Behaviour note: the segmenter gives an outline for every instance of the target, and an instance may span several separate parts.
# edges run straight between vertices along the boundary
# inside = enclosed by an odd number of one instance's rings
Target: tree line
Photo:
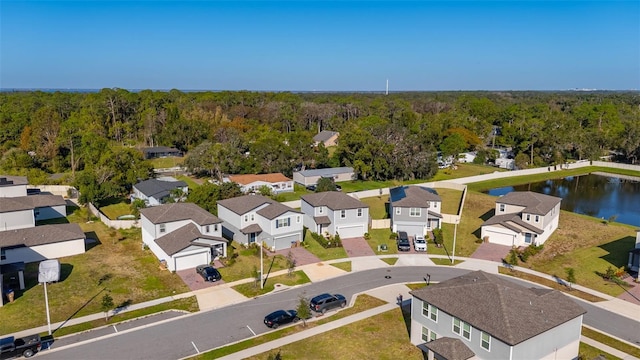
[[[67,181],[80,185],[98,197],[126,193],[136,181],[152,175],[151,167],[142,157],[140,148],[159,145],[175,147],[187,154],[186,166],[194,172],[217,178],[226,173],[252,173],[281,172],[289,176],[295,168],[320,168],[330,166],[352,166],[360,179],[375,180],[429,178],[437,172],[436,154],[453,155],[466,150],[479,150],[482,159],[491,159],[493,146],[512,146],[519,168],[557,164],[574,159],[595,159],[612,151],[625,161],[636,162],[640,153],[640,97],[638,92],[415,92],[384,94],[362,93],[309,93],[229,91],[215,92],[145,91],[133,92],[122,89],[103,89],[93,93],[55,92],[0,92],[0,168],[4,173],[28,175],[33,184],[47,182],[49,173],[68,173]],[[330,152],[322,146],[314,146],[312,137],[323,129],[340,132],[339,145]]]

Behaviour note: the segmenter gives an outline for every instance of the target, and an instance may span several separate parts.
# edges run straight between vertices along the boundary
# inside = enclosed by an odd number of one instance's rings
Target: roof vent
[[[529,301],[530,305],[532,305],[532,303],[533,302]]]

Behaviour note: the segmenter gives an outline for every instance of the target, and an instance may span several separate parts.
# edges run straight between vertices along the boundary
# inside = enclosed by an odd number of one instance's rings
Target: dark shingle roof
[[[17,197],[3,198],[0,201],[0,212],[8,212],[26,210],[45,207],[59,206],[66,205],[66,202],[63,197],[58,195],[39,194],[37,195],[30,195]]]
[[[206,225],[210,224],[221,223],[222,221],[197,205],[192,203],[173,203],[141,209],[139,212],[154,224],[158,224],[184,220],[191,220],[200,225]]]
[[[6,186],[27,185],[28,183],[27,177],[22,176],[18,176],[0,175],[0,187]]]
[[[155,240],[155,241],[164,252],[168,255],[172,255],[192,245],[192,242],[198,239],[207,239],[228,242],[228,241],[222,238],[202,234],[197,227],[193,223],[189,223]]]
[[[11,230],[0,232],[0,247],[23,246],[34,246],[54,243],[71,240],[82,239],[86,238],[84,233],[77,223],[45,225],[29,228]]]
[[[269,198],[265,197],[261,195],[245,195],[241,196],[232,198],[218,201],[217,204],[226,208],[239,215],[242,215],[264,204],[272,204],[276,202]]]
[[[160,199],[169,195],[171,191],[177,188],[183,188],[188,186],[184,181],[166,181],[155,179],[149,179],[138,183],[134,185],[135,188],[146,196],[149,197],[153,197],[157,199]]]
[[[324,130],[322,131],[313,137],[313,140],[317,142],[325,142],[335,135],[339,135],[339,132]]]
[[[328,177],[333,176],[337,174],[350,173],[354,173],[354,169],[351,167],[337,167],[339,168],[334,168],[312,169],[299,171],[298,173],[305,177],[315,176]]]
[[[158,146],[156,147],[151,147],[143,148],[143,150],[142,150],[144,154],[155,153],[180,153],[180,150],[174,148],[163,146]]]
[[[314,220],[316,224],[323,225],[327,225],[331,224],[331,222],[328,216],[320,216],[318,217],[314,217]]]
[[[498,224],[503,226],[517,233],[521,233],[522,232],[520,227],[524,227],[525,229],[529,230],[538,234],[542,234],[544,232],[543,230],[523,221],[520,216],[520,214],[504,214],[502,215],[496,215],[484,222],[481,226],[492,225]],[[515,226],[514,224],[519,225]]]
[[[257,211],[257,213],[267,219],[272,220],[281,215],[287,212],[301,213],[299,211],[277,202],[275,202]]]
[[[433,189],[417,186],[401,186],[390,189],[390,200],[393,207],[410,207],[429,208],[429,202],[441,202],[441,199]]]
[[[553,208],[563,200],[557,197],[552,196],[529,191],[519,192],[513,191],[497,199],[495,202],[525,207],[524,212],[533,214],[544,215],[548,213]]]
[[[252,224],[240,230],[243,234],[258,233],[262,232],[263,231],[261,227],[257,224]]]
[[[515,345],[562,324],[584,314],[586,311],[572,300],[560,292],[555,290],[529,288],[519,285],[500,276],[486,273],[482,271],[476,271],[443,282],[409,292],[414,296],[435,306],[442,311],[458,318],[510,345]]]
[[[442,337],[424,344],[423,346],[428,349],[439,355],[443,358],[449,360],[466,360],[476,355],[474,352],[466,346],[462,340],[448,337]]]
[[[314,207],[325,206],[333,210],[341,210],[363,208],[368,208],[369,206],[361,201],[341,192],[333,191],[328,192],[323,192],[304,195],[300,198]]]

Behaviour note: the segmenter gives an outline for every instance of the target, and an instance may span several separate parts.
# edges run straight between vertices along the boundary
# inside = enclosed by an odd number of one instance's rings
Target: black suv
[[[411,247],[410,246],[410,242],[407,233],[404,231],[399,231],[398,234],[397,243],[397,247],[399,251],[410,251]]]
[[[221,280],[222,277],[219,271],[213,267],[208,265],[200,265],[196,267],[196,272],[202,276],[205,281],[215,282],[216,281]]]
[[[311,299],[310,304],[310,309],[316,312],[323,314],[328,310],[339,307],[344,308],[347,302],[344,296],[340,294],[333,294],[325,293],[315,297]]]
[[[264,319],[264,324],[269,327],[275,329],[280,325],[281,325],[293,322],[294,323],[298,321],[299,319],[295,310],[278,310],[267,315]]]

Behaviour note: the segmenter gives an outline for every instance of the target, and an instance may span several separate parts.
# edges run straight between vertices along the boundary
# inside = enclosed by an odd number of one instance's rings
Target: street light
[[[451,263],[454,264],[455,258],[456,239],[457,233],[457,226],[460,218],[456,217],[454,225],[454,236],[453,245],[452,258]]]

